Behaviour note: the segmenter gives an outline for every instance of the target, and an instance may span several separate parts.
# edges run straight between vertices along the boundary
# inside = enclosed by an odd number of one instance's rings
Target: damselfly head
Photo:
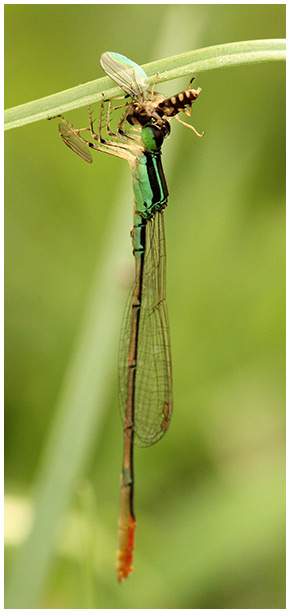
[[[149,123],[155,123],[161,119],[162,115],[156,111],[156,101],[147,99],[142,101],[140,100],[132,102],[126,114],[126,118],[127,122],[131,125],[138,125],[145,126]]]
[[[141,138],[145,148],[147,152],[155,152],[159,151],[163,143],[165,137],[169,134],[170,130],[170,126],[168,121],[157,123],[150,123],[143,127],[141,134]]]

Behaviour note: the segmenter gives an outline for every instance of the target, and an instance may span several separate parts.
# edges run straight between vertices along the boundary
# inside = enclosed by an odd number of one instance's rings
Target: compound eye
[[[163,129],[154,124],[145,126],[142,130],[141,138],[147,152],[151,152],[158,151],[162,145],[164,140]]]
[[[169,135],[171,131],[171,127],[169,121],[168,122],[165,118],[163,121],[162,130],[164,138],[168,136],[170,136]]]

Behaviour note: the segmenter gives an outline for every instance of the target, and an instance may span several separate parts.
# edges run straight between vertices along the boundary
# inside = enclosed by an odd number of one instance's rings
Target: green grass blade
[[[147,64],[142,66],[150,78],[150,82],[153,82],[154,76],[159,73],[158,83],[180,77],[214,69],[241,65],[245,64],[275,61],[281,61],[286,59],[286,39],[271,39],[266,40],[245,41],[219,45],[197,50],[174,56]],[[109,98],[120,95],[122,90],[112,85],[112,81],[108,77],[104,77],[22,105],[20,105],[6,110],[4,114],[4,126],[5,130],[22,126],[39,120],[52,118],[56,115],[100,101],[102,94]]]

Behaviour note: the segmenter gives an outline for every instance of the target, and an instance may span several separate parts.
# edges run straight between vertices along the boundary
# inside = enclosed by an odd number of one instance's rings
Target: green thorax
[[[168,191],[162,165],[160,152],[153,153],[145,151],[138,160],[137,164],[133,172],[133,187],[134,191],[136,212],[145,219],[152,217],[156,211],[163,209],[166,206],[168,197]]]

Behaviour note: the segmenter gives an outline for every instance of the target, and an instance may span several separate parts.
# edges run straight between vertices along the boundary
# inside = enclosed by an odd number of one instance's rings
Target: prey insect
[[[112,79],[116,84],[120,86],[131,99],[126,112],[118,128],[120,133],[126,121],[132,125],[139,125],[143,126],[152,121],[157,123],[164,120],[174,117],[183,125],[194,131],[197,136],[202,137],[205,133],[199,134],[194,127],[184,122],[178,117],[178,113],[182,111],[189,116],[191,115],[192,107],[193,102],[197,99],[201,91],[200,87],[195,90],[190,87],[195,77],[191,79],[188,89],[174,96],[167,98],[161,94],[154,95],[155,86],[158,75],[156,75],[149,99],[147,95],[147,89],[148,77],[142,68],[124,56],[114,52],[106,52],[101,55],[100,63],[103,69]]]

